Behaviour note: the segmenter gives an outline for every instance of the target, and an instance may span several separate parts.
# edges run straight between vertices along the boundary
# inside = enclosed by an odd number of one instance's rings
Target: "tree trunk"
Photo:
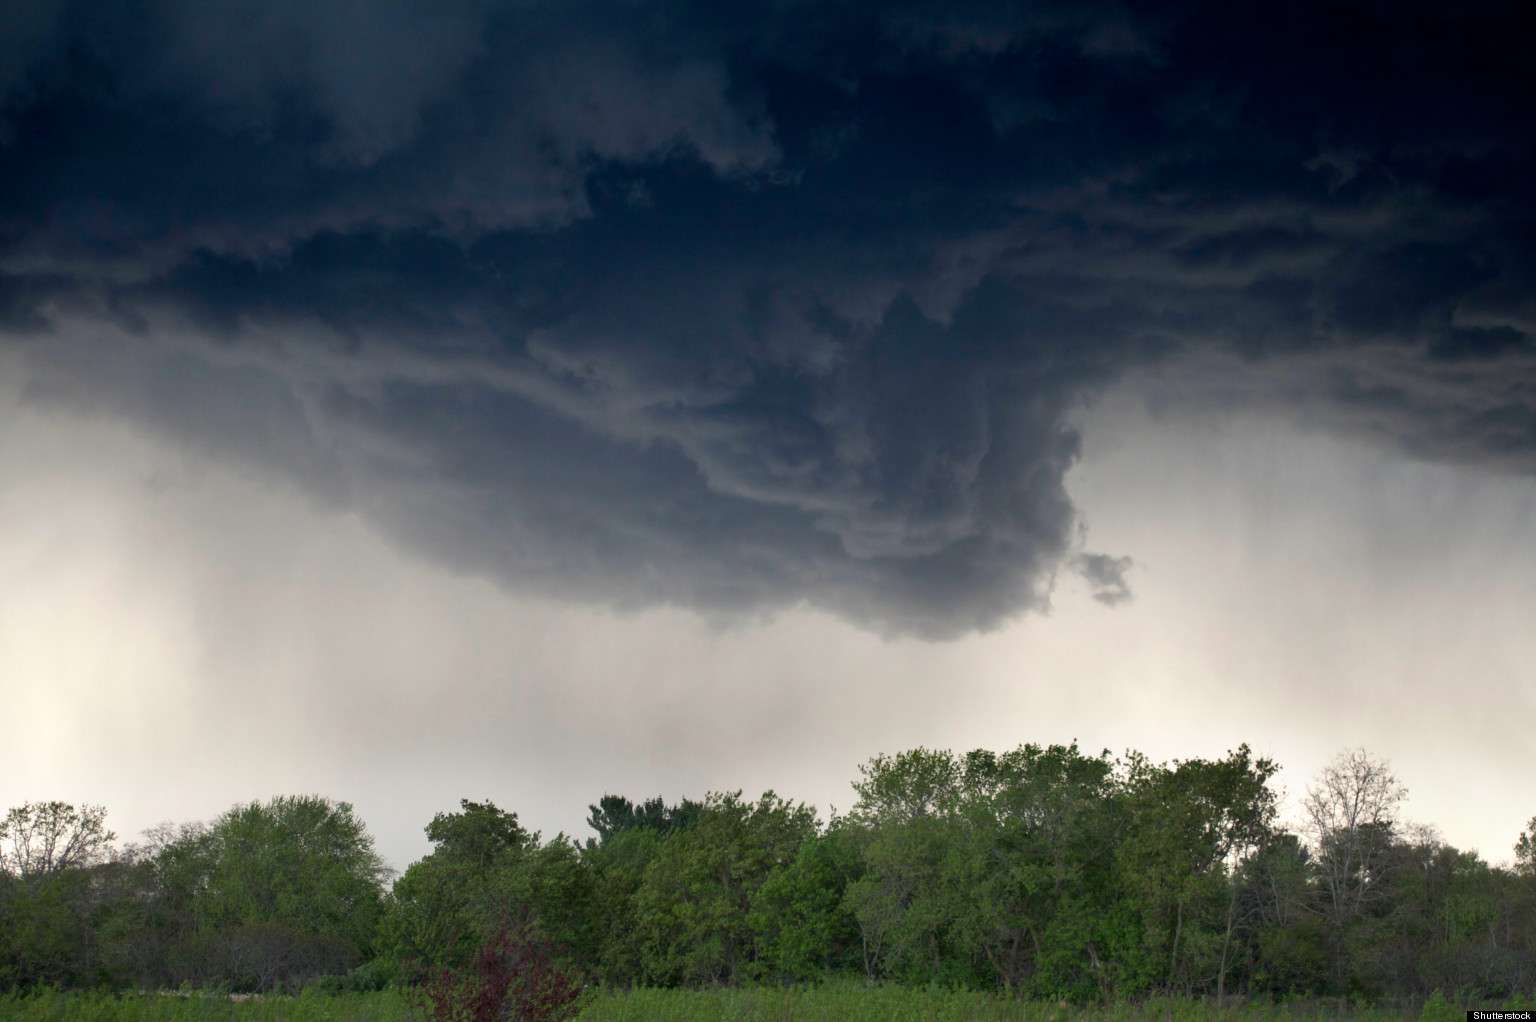
[[[1224,984],[1231,936],[1234,924],[1235,906],[1237,895],[1237,884],[1235,874],[1231,881],[1231,895],[1229,901],[1229,908],[1220,961],[1220,970],[1218,976],[1217,1003],[1219,1008],[1224,1002]]]
[[[1172,992],[1177,958],[1177,950],[1182,930],[1182,901],[1177,906],[1177,919],[1175,932],[1170,955],[1170,967],[1167,987],[1170,993]]]

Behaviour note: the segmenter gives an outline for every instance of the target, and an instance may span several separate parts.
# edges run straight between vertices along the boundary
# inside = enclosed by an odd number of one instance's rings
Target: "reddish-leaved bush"
[[[417,989],[418,1004],[433,1022],[568,1022],[576,1017],[588,1001],[588,992],[580,981],[556,965],[551,943],[531,931],[525,923],[504,926],[484,942],[467,969],[437,968]]]

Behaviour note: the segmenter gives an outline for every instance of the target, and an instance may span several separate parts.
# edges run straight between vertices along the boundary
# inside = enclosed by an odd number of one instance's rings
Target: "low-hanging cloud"
[[[1205,402],[1263,400],[1424,457],[1524,473],[1536,469],[1536,222],[1528,7],[1338,4],[1237,11],[1221,4],[1062,6],[766,3],[731,10],[704,3],[171,3],[54,4],[0,39],[0,325],[36,399],[129,418],[361,513],[416,550],[515,587],[625,606],[671,603],[729,615],[808,602],[880,630],[947,637],[1045,606],[1058,568],[1078,569],[1110,604],[1126,598],[1125,559],[1083,551],[1064,479],[1079,453],[1075,413],[1130,371],[1167,374],[1170,390]]]

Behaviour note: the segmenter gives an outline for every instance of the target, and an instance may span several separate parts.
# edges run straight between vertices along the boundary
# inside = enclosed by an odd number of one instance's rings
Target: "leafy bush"
[[[505,925],[482,944],[469,968],[457,970],[439,966],[417,990],[418,1003],[434,1022],[568,1022],[579,1015],[590,999],[582,983],[555,964],[552,946],[524,925]]]
[[[1455,1022],[1463,1017],[1463,1011],[1445,997],[1441,989],[1436,989],[1422,1007],[1419,1017],[1419,1022]]]

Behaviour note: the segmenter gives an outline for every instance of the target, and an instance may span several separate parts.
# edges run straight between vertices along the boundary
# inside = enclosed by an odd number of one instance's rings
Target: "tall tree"
[[[785,801],[769,791],[755,802],[742,801],[740,792],[709,794],[694,826],[662,839],[635,895],[637,931],[641,939],[644,968],[650,981],[665,983],[732,983],[760,975],[763,959],[749,916],[754,899],[772,871],[794,861],[801,846],[818,832],[814,809]]]
[[[1207,982],[1223,997],[1232,956],[1232,939],[1238,923],[1239,879],[1242,864],[1271,838],[1278,800],[1268,783],[1279,767],[1266,758],[1254,758],[1245,744],[1222,760],[1193,759],[1155,767],[1142,765],[1131,782],[1135,834],[1122,846],[1127,882],[1141,899],[1150,940],[1161,947],[1166,963],[1165,989],[1189,992],[1206,989]]]
[[[1335,988],[1344,990],[1353,971],[1355,954],[1373,940],[1371,932],[1354,932],[1361,927],[1368,907],[1385,905],[1388,888],[1381,883],[1383,862],[1392,851],[1400,805],[1408,792],[1386,763],[1359,748],[1342,752],[1318,773],[1302,801],[1303,829],[1312,846],[1311,863],[1319,884]]]
[[[1314,866],[1327,895],[1331,915],[1337,922],[1360,911],[1365,902],[1374,896],[1374,869],[1380,857],[1389,846],[1399,807],[1408,792],[1384,761],[1374,758],[1363,749],[1345,750],[1318,773],[1301,804],[1307,836],[1313,843]]]
[[[970,915],[981,874],[977,849],[964,840],[969,832],[963,822],[964,764],[950,752],[916,748],[893,756],[879,755],[860,768],[861,779],[853,784],[858,797],[848,819],[859,835],[866,870],[848,889],[847,898],[859,927],[864,971],[872,978],[883,975],[923,982],[944,980],[968,982],[972,977],[952,975],[955,971],[969,972],[952,951],[961,934],[960,919]]]
[[[1514,847],[1515,857],[1515,869],[1518,874],[1536,881],[1536,817],[1533,817],[1524,832],[1520,834]]]
[[[425,829],[429,839],[436,846],[432,854],[440,860],[490,867],[503,857],[517,853],[534,837],[519,824],[516,813],[501,810],[491,802],[478,803],[461,798],[461,811],[457,813],[437,813]]]
[[[221,816],[211,829],[216,859],[206,885],[206,918],[215,928],[257,924],[279,924],[304,933],[331,933],[346,939],[365,955],[369,953],[382,904],[383,883],[388,873],[362,821],[355,816],[351,805],[317,796],[287,796],[236,806]]]
[[[663,835],[674,831],[687,829],[696,823],[704,809],[704,803],[685,798],[676,805],[668,805],[660,795],[637,804],[623,796],[605,794],[596,805],[589,805],[588,826],[598,833],[597,845],[605,845],[618,834],[641,830]]]
[[[1008,988],[1019,986],[1039,996],[1091,996],[1115,981],[1107,973],[1118,970],[1120,942],[1112,933],[1117,921],[1113,878],[1115,849],[1125,826],[1125,809],[1117,767],[1106,752],[1094,757],[1083,753],[1075,745],[1026,746],[998,756],[978,749],[965,758],[966,821],[981,858],[981,881],[974,913],[966,922],[1000,983]]]
[[[10,870],[23,879],[93,864],[100,859],[105,849],[116,836],[105,827],[106,810],[102,806],[83,805],[79,807],[59,801],[29,803],[10,809],[0,825],[0,869]]]
[[[775,864],[751,900],[748,922],[758,948],[763,977],[779,981],[811,981],[831,972],[860,968],[859,926],[846,899],[847,889],[865,872],[857,833],[840,819],[834,819],[824,833],[805,839],[792,861]]]
[[[486,803],[462,800],[459,813],[437,813],[425,829],[435,846],[430,854],[409,867],[394,883],[381,929],[381,951],[385,958],[406,973],[428,967],[467,965],[482,943],[509,926],[552,940],[555,947],[589,967],[600,952],[601,939],[593,917],[592,878],[574,842],[560,834],[546,843],[520,825],[516,814]]]

